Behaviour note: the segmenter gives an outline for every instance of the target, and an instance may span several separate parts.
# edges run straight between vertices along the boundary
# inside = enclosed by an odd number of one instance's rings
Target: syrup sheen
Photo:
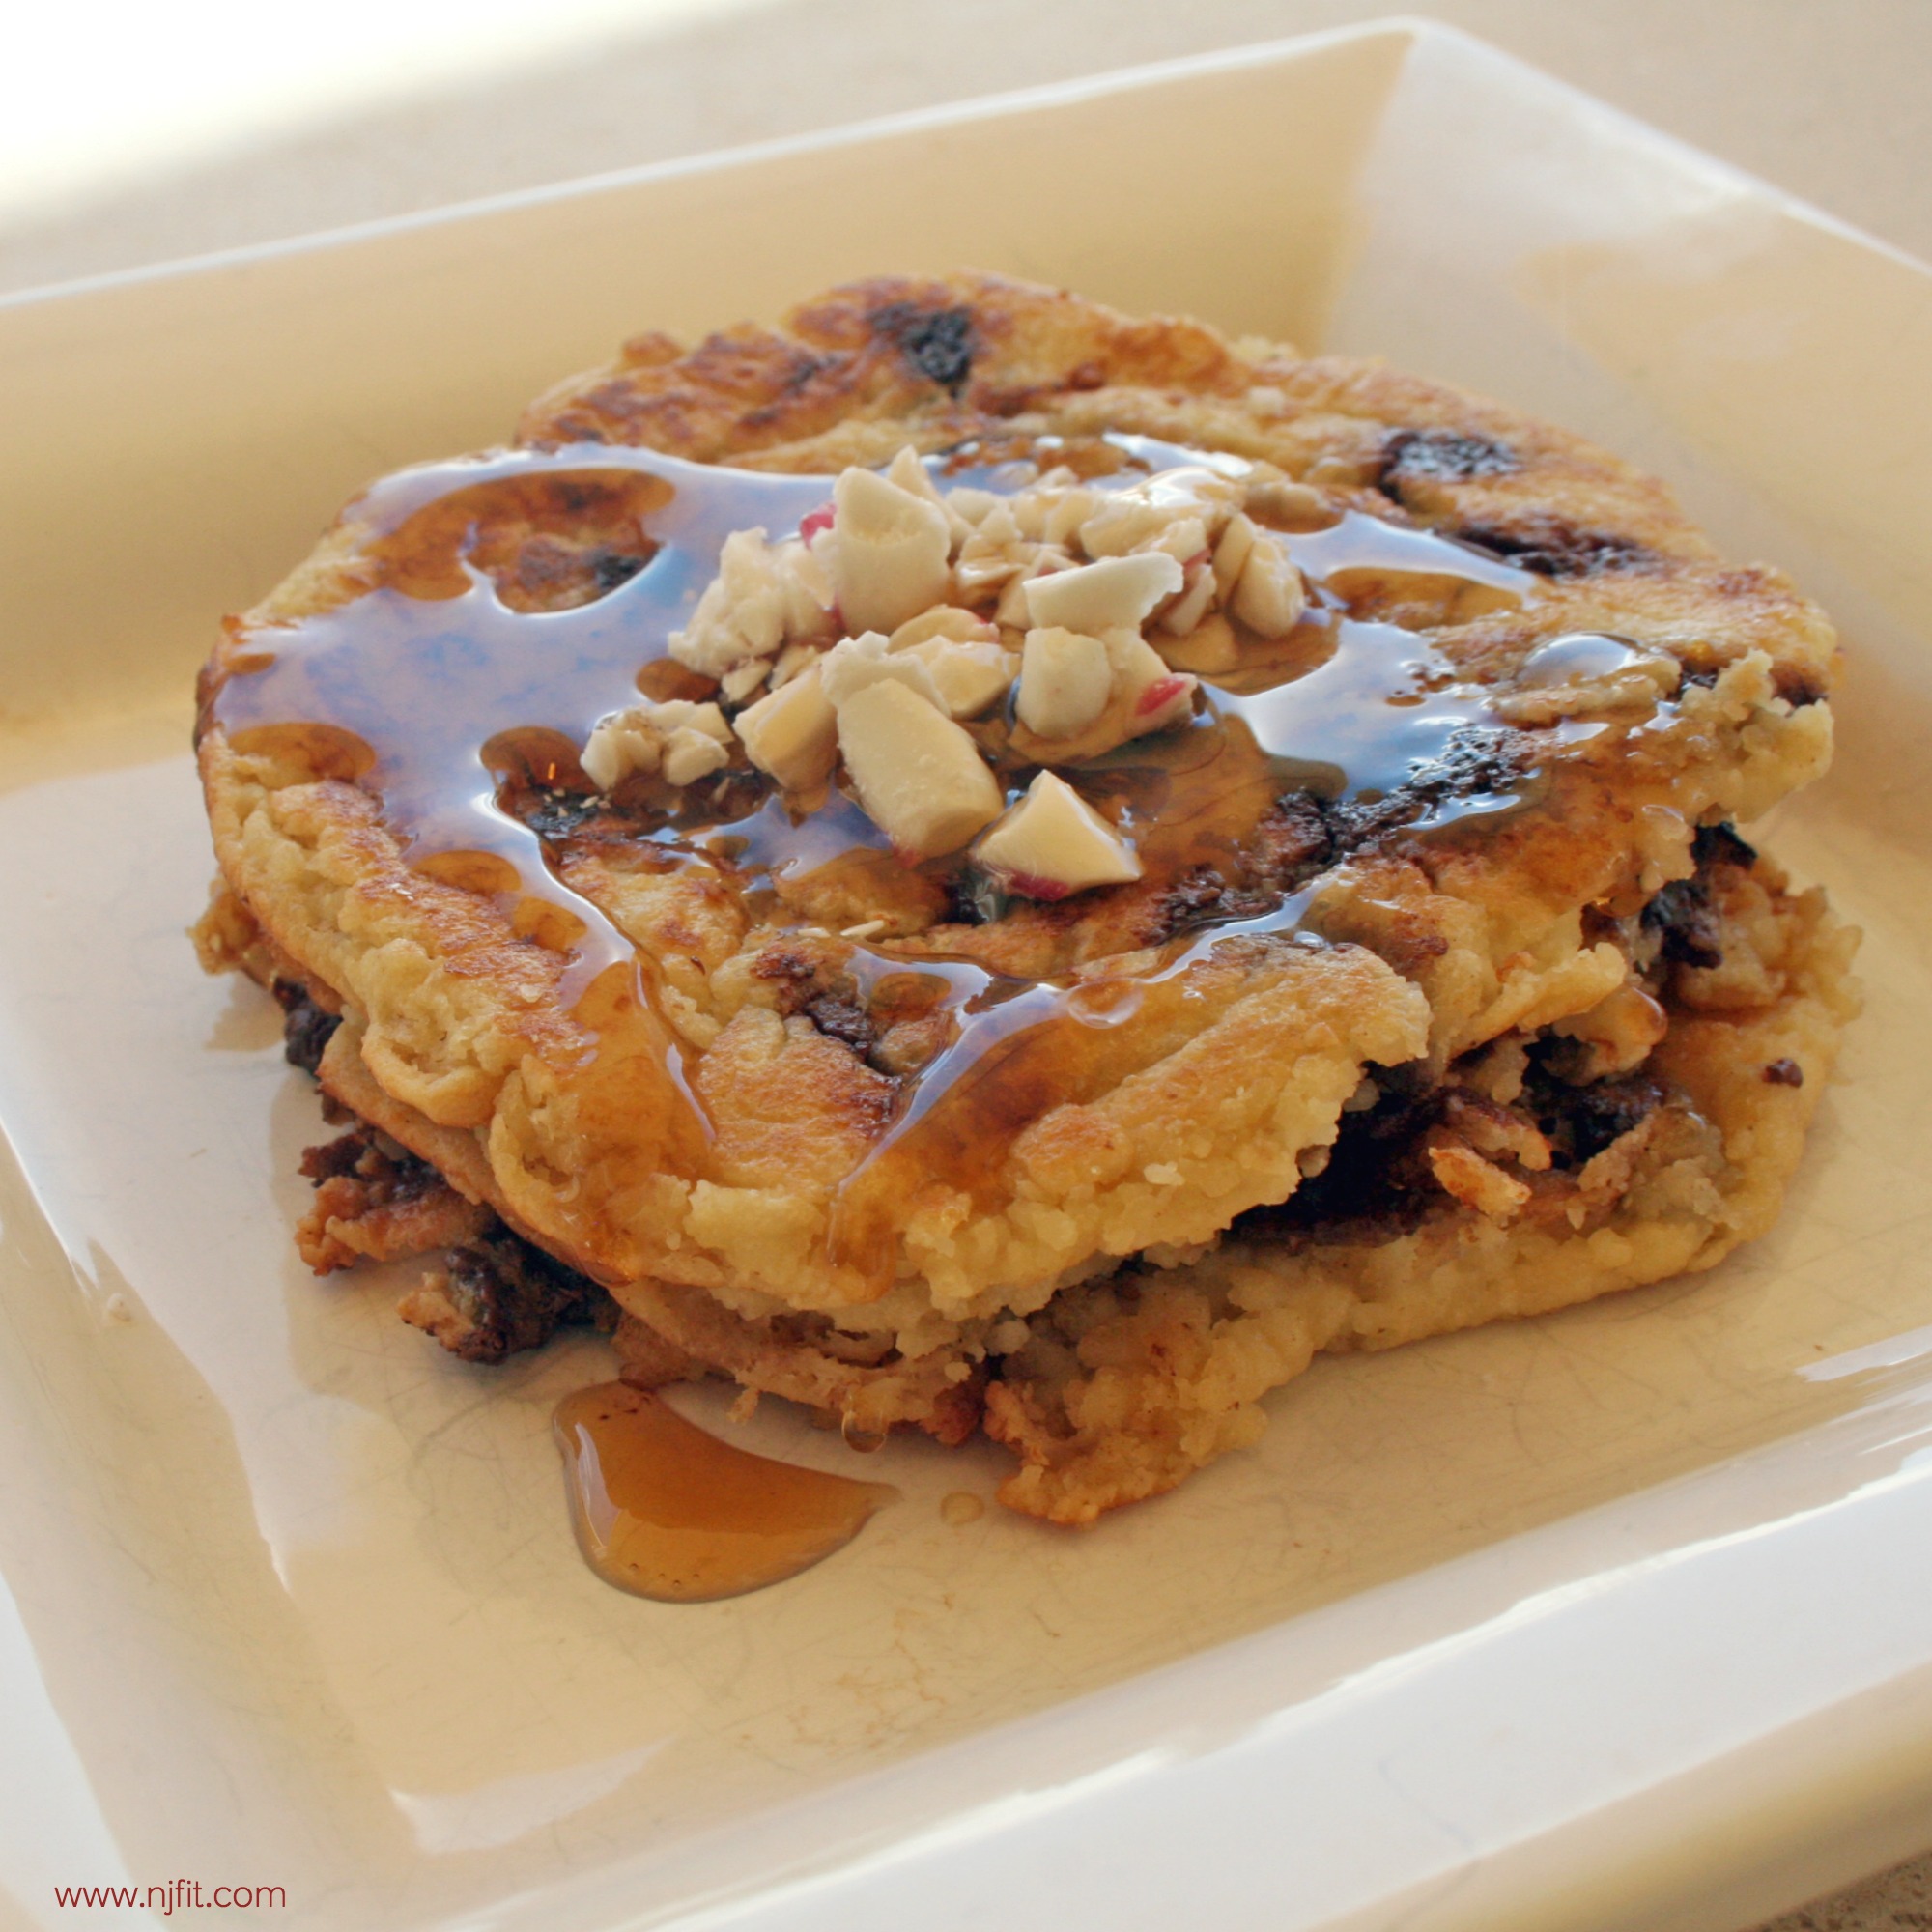
[[[778,1462],[724,1443],[682,1417],[657,1395],[615,1381],[572,1391],[555,1407],[554,1429],[564,1462],[572,1523],[584,1559],[599,1578],[632,1594],[666,1602],[707,1602],[758,1590],[796,1575],[846,1546],[876,1511],[898,1498],[895,1489]]]
[[[627,996],[655,1020],[672,1103],[689,1117],[668,1140],[698,1171],[711,1135],[692,1077],[695,1050],[661,1018],[651,960],[558,873],[555,846],[504,802],[520,786],[589,792],[576,756],[598,718],[684,674],[668,657],[668,637],[688,621],[730,532],[755,526],[781,538],[829,498],[833,479],[696,465],[653,451],[602,444],[499,454],[411,469],[375,486],[350,511],[373,535],[371,586],[323,613],[248,632],[203,709],[239,750],[281,744],[375,795],[417,868],[500,895],[522,931],[564,957],[561,997],[595,1034],[597,1014]],[[1470,727],[1497,723],[1486,699],[1417,632],[1351,613],[1352,587],[1366,578],[1449,584],[1491,605],[1525,604],[1538,594],[1534,576],[1455,541],[1351,511],[1322,529],[1282,532],[1312,588],[1308,612],[1288,639],[1243,658],[1248,668],[1223,685],[1204,678],[1204,701],[1192,724],[1058,770],[1135,838],[1148,877],[1159,883],[1232,855],[1277,797],[1298,789],[1342,802],[1386,796]],[[940,1047],[899,1080],[895,1111],[834,1204],[828,1256],[882,1292],[892,1281],[898,1212],[922,1179],[940,1172],[976,1190],[995,1175],[1013,1138],[1048,1105],[1078,1097],[1128,1050],[1141,1004],[1233,934],[1296,934],[1308,903],[1293,894],[1257,919],[1208,921],[1178,936],[1133,995],[1100,995],[1083,981],[1021,980],[903,940],[852,943],[848,968],[863,997],[914,976],[942,1021]],[[666,863],[722,870],[758,916],[784,925],[786,886],[824,867],[866,866],[888,884],[895,867],[876,827],[837,789],[808,811],[743,773],[640,829]],[[643,527],[650,552],[630,579],[574,609],[527,611],[510,608],[475,557],[493,513],[569,489],[600,494]],[[1123,484],[1172,466],[1230,461],[1127,435],[1106,438]],[[1422,828],[1506,811],[1520,804],[1535,777],[1426,807]],[[1018,489],[1032,469],[933,459],[940,481]],[[974,727],[1013,797],[1034,771],[1004,753],[1005,722]]]

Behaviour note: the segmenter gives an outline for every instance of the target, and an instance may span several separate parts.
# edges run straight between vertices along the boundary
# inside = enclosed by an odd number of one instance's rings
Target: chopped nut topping
[[[1272,533],[1257,531],[1243,560],[1230,602],[1235,615],[1263,637],[1273,639],[1286,635],[1300,617],[1306,602],[1305,585],[1282,540]]]
[[[1112,628],[1138,627],[1161,601],[1182,590],[1182,566],[1171,555],[1158,550],[1130,555],[1113,557],[1031,580],[1023,587],[1029,617],[1033,625],[1096,633]]]
[[[878,682],[896,682],[943,712],[947,707],[924,661],[914,652],[892,653],[887,637],[876,631],[840,641],[823,658],[819,666],[820,681],[825,696],[835,708],[843,705],[856,692]]]
[[[1130,882],[1143,874],[1133,844],[1055,774],[1043,770],[1036,776],[1027,793],[980,840],[974,855],[981,867],[998,877],[1010,893],[1052,901],[1097,885]]]
[[[1315,523],[1326,513],[1326,499],[1312,486],[1291,480],[1265,464],[1258,464],[1246,486],[1245,508],[1250,513],[1275,522],[1298,525]]]
[[[669,700],[661,702],[646,701],[605,717],[596,724],[581,756],[585,775],[606,793],[634,773],[656,774],[681,787],[724,767],[729,760],[732,729],[717,703]]]
[[[956,850],[1000,813],[1004,802],[1000,787],[974,740],[941,709],[901,681],[883,679],[863,684],[837,707],[838,745],[863,809],[886,832],[901,857],[919,860]]]
[[[672,634],[668,644],[673,660],[722,681],[744,667],[769,660],[789,642],[832,640],[832,584],[822,566],[804,543],[794,539],[771,547],[762,527],[731,534],[722,547],[719,574],[701,596],[687,629]],[[760,679],[754,678],[734,695],[741,699]]]
[[[728,762],[732,733],[720,706],[733,709],[748,758],[788,791],[808,791],[829,781],[840,759],[858,801],[909,862],[957,850],[998,817],[981,861],[1004,878],[1037,880],[1042,898],[1140,875],[1131,845],[1049,770],[1003,819],[1001,786],[965,722],[984,718],[1015,691],[1015,716],[1004,741],[1025,760],[1045,766],[1098,756],[1137,737],[1185,724],[1193,713],[1198,677],[1238,669],[1244,634],[1278,639],[1301,618],[1307,592],[1284,540],[1264,520],[1307,522],[1322,513],[1324,498],[1264,463],[1197,463],[1117,486],[1054,468],[1016,493],[941,487],[910,445],[882,471],[850,468],[836,480],[829,504],[776,545],[760,529],[733,533],[687,628],[670,639],[671,656],[718,682],[719,705],[647,705],[601,722],[584,753],[585,770],[606,786],[639,769],[684,784]],[[1043,839],[1053,848],[1034,864],[1028,842]]]
[[[1637,982],[1625,981],[1585,1011],[1555,1021],[1553,1029],[1558,1035],[1580,1041],[1589,1053],[1577,1070],[1591,1080],[1625,1072],[1640,1065],[1667,1030],[1668,1022],[1663,1007]]]
[[[1095,721],[1105,708],[1111,694],[1113,674],[1106,645],[1098,637],[1055,627],[1028,631],[1022,656],[1017,711],[1021,723],[1042,739],[1069,738]]]
[[[890,648],[895,651],[906,650],[938,639],[965,642],[999,642],[999,627],[966,609],[952,605],[937,605],[898,627],[891,636]]]
[[[952,525],[942,504],[873,471],[852,468],[842,472],[834,489],[835,519],[830,531],[818,540],[817,549],[828,554],[838,605],[849,628],[887,633],[946,597],[951,576]]]
[[[1530,1200],[1532,1190],[1462,1142],[1450,1141],[1430,1147],[1428,1156],[1435,1180],[1446,1192],[1487,1217],[1499,1222],[1509,1220]]]
[[[1244,501],[1244,485],[1214,469],[1191,466],[1165,471],[1109,496],[1078,530],[1081,547],[1092,557],[1117,556],[1152,548],[1166,549],[1162,540],[1174,525],[1199,525],[1199,539],[1184,554],[1191,555],[1207,546],[1209,538]]]
[[[788,790],[806,790],[822,782],[830,774],[838,752],[836,711],[823,692],[820,664],[815,663],[738,715],[737,728],[751,761]]]
[[[1016,748],[1045,763],[1096,756],[1135,738],[1167,728],[1191,717],[1198,679],[1176,670],[1132,627],[1122,627],[1096,638],[1059,630],[1028,633],[1016,710],[1021,731]]]
[[[953,574],[960,597],[972,603],[991,593],[1009,591],[1014,582],[1053,570],[1072,568],[1074,560],[1070,553],[1061,546],[1026,539],[1004,505],[999,506],[962,546]],[[1024,621],[1024,610],[1015,613],[1015,621]]]
[[[1212,554],[1211,564],[1215,593],[1223,599],[1230,597],[1239,582],[1243,568],[1257,539],[1257,527],[1245,513],[1238,513],[1230,519]]]
[[[907,654],[923,662],[940,695],[945,709],[954,720],[980,717],[1005,696],[1019,669],[1020,658],[996,640],[963,641],[942,637],[914,645]]]

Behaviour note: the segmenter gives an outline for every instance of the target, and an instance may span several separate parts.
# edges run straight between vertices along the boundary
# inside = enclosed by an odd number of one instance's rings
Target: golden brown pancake
[[[225,634],[207,671],[199,752],[224,887],[203,930],[204,955],[281,985],[327,1092],[367,1125],[314,1165],[321,1189],[303,1247],[318,1265],[448,1244],[460,1253],[405,1311],[465,1352],[488,1357],[614,1297],[627,1371],[641,1380],[717,1372],[874,1430],[909,1424],[954,1441],[981,1421],[1024,1458],[1008,1500],[1068,1521],[1169,1486],[1255,1427],[1255,1399],[1323,1347],[1376,1346],[1702,1265],[1769,1220],[1845,1013],[1844,941],[1733,834],[1829,760],[1832,628],[1774,569],[1724,563],[1656,482],[1570,435],[1439,384],[983,276],[860,283],[685,351],[656,335],[533,405],[510,449],[394,476],[352,503],[310,559]],[[1692,1046],[1717,1028],[1746,1055],[1789,1033],[1802,1084],[1761,1079],[1744,1105]]]

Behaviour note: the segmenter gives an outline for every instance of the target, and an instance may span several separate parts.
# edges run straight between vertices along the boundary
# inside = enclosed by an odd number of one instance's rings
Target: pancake
[[[1700,1266],[1769,1220],[1848,1006],[1841,934],[1732,832],[1826,767],[1835,637],[1776,570],[1725,563],[1658,484],[1567,433],[1436,384],[980,275],[861,283],[685,350],[654,335],[531,407],[511,448],[396,475],[351,503],[308,561],[224,634],[205,676],[198,750],[223,884],[201,930],[204,956],[282,987],[297,1051],[361,1127],[326,1156],[303,1249],[317,1265],[452,1246],[405,1313],[462,1352],[491,1360],[568,1319],[620,1311],[619,1352],[639,1381],[709,1372],[813,1405],[865,1434],[909,1425],[956,1441],[981,1423],[1023,1457],[1008,1501],[1063,1521],[1155,1492],[1253,1432],[1257,1397],[1316,1350],[1385,1333],[1360,1308],[1395,1293],[1394,1340]],[[1749,1090],[1783,1124],[1751,1158],[1689,1046],[1712,1026],[1803,1033],[1802,1085]],[[1652,1097],[1600,1147],[1573,1119],[1635,1083]],[[1401,1212],[1339,1186],[1366,1167]]]

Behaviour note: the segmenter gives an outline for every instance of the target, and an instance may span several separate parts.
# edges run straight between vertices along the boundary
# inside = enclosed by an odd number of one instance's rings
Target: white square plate
[[[904,1927],[1727,1927],[1932,1840],[1932,1094],[1926,753],[1932,734],[1932,275],[1452,33],[1400,24],[1193,62],[0,305],[0,1872],[22,1925],[130,1922],[54,1905],[56,1885],[282,1886],[274,1923],[315,1928]],[[1865,925],[1870,1004],[1781,1227],[1716,1274],[1381,1357],[1324,1362],[1277,1401],[1264,1443],[1082,1537],[989,1512],[952,1527],[939,1499],[991,1489],[996,1458],[895,1441],[883,1457],[906,1497],[838,1560],[763,1595],[697,1608],[641,1604],[597,1584],[573,1552],[546,1417],[556,1394],[604,1371],[588,1339],[488,1374],[451,1362],[393,1320],[385,1283],[312,1281],[289,1249],[315,1107],[252,988],[202,979],[183,936],[211,868],[185,745],[189,683],[216,616],[261,595],[369,475],[500,438],[525,398],[647,325],[687,331],[764,313],[847,275],[964,264],[1061,281],[1111,301],[1393,358],[1566,421],[1666,474],[1733,554],[1782,561],[1841,617],[1855,651],[1837,774],[1782,816],[1778,850]],[[802,1461],[844,1452],[767,1406],[759,1439]]]

